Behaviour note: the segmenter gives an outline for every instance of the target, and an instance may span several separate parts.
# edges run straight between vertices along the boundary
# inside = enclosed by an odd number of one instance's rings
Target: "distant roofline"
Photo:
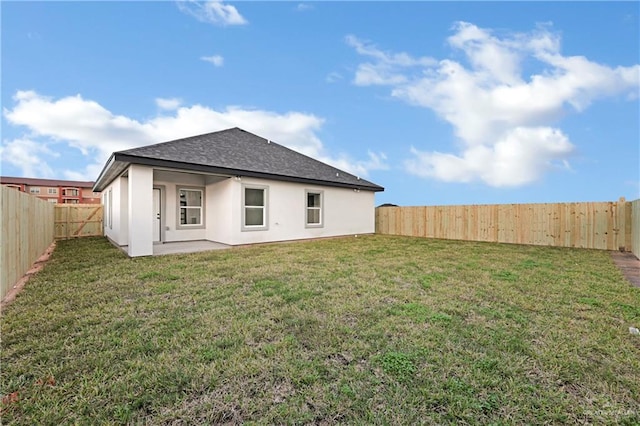
[[[80,181],[64,180],[54,179],[32,178],[22,177],[0,176],[0,184],[23,184],[31,186],[62,186],[88,188],[93,188],[94,182],[92,181]]]

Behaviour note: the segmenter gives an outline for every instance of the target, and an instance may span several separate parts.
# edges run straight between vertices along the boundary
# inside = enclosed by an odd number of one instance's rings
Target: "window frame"
[[[241,189],[242,192],[241,197],[241,231],[265,231],[269,229],[269,186],[265,185],[249,184],[242,184]],[[247,207],[252,208],[261,207],[259,206],[247,206],[245,199],[247,189],[255,189],[263,191],[263,199],[264,205],[262,206],[263,212],[263,225],[246,225],[246,211]]]
[[[324,190],[317,190],[307,189],[305,190],[304,205],[304,218],[305,228],[320,228],[324,227]],[[319,217],[320,221],[319,223],[308,223],[308,213],[310,209],[318,210],[320,215]],[[308,198],[309,194],[315,194],[319,195],[320,199],[320,207],[309,207],[308,202]]]
[[[41,188],[39,187],[30,187],[29,189],[29,193],[32,194],[40,194],[41,192]]]
[[[58,193],[58,189],[56,188],[48,188],[47,193],[50,195],[55,195],[53,194],[57,195]]]
[[[177,185],[176,188],[176,230],[204,229],[206,216],[205,212],[206,204],[206,192],[204,187],[185,186]],[[180,206],[180,191],[197,191],[201,193],[201,206]],[[181,216],[181,211],[183,208],[188,209],[200,209],[200,224],[183,224],[180,222]]]

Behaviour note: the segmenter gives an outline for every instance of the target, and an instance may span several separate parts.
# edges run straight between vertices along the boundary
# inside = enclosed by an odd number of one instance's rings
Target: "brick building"
[[[17,189],[17,190],[34,195],[53,203],[80,204],[101,204],[100,193],[94,193],[92,190],[94,182],[88,181],[77,181],[27,178],[21,177],[12,177],[0,176],[0,184]]]

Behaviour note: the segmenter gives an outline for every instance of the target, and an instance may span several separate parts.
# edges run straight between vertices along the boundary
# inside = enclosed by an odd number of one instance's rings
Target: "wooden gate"
[[[93,236],[103,236],[103,206],[95,204],[55,204],[55,239],[66,239]]]

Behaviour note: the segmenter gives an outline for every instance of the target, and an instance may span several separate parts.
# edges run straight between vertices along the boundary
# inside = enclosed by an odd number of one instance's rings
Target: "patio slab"
[[[640,260],[631,253],[625,252],[626,253],[618,252],[612,252],[612,257],[615,263],[622,272],[623,274],[632,285],[636,287],[640,287]]]
[[[231,246],[221,243],[204,240],[199,240],[197,241],[171,242],[160,244],[154,244],[153,249],[153,255],[179,254],[180,253],[191,253],[205,251],[227,249],[231,248]]]

